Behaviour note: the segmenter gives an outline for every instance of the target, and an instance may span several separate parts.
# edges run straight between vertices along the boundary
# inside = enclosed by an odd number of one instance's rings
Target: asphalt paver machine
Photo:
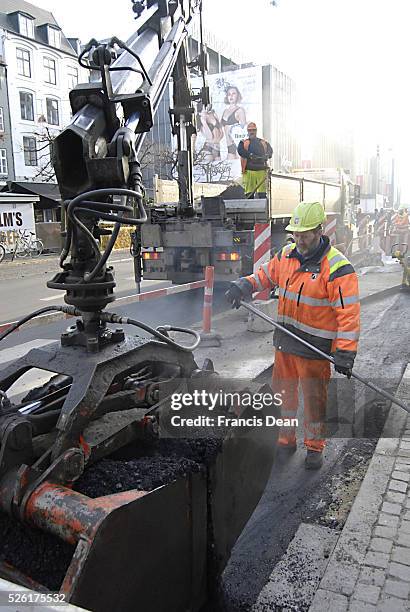
[[[53,161],[66,217],[65,240],[60,262],[61,269],[47,285],[65,292],[65,306],[49,306],[40,311],[60,310],[77,318],[57,341],[43,348],[32,349],[0,372],[0,577],[40,591],[60,591],[68,601],[92,610],[193,611],[203,607],[227,562],[233,546],[259,500],[269,477],[275,444],[276,429],[226,427],[211,439],[199,430],[192,439],[169,439],[170,397],[175,391],[233,387],[215,373],[209,359],[200,368],[191,353],[198,343],[197,332],[176,328],[195,337],[190,347],[176,342],[170,335],[171,327],[160,323],[155,329],[141,322],[104,309],[114,301],[115,274],[107,262],[122,224],[136,226],[135,237],[147,217],[143,203],[143,188],[138,154],[145,133],[152,129],[155,112],[171,77],[173,82],[172,129],[178,145],[179,218],[193,215],[191,137],[195,131],[193,101],[209,102],[206,84],[196,97],[189,87],[188,69],[196,62],[204,74],[205,52],[189,63],[186,48],[187,25],[201,8],[200,0],[133,0],[137,31],[126,43],[116,38],[102,44],[92,39],[79,56],[80,65],[93,72],[94,80],[76,86],[70,93],[73,120],[54,140]],[[34,367],[50,374],[50,379],[18,402],[11,401],[9,389]],[[115,224],[104,253],[100,249],[101,219]],[[244,416],[250,411],[239,403],[218,406],[220,410]],[[122,473],[113,490],[103,485],[121,464]],[[136,334],[125,333],[123,325],[136,327]],[[94,487],[83,485],[90,477],[94,470]],[[40,313],[26,316],[17,326]],[[158,471],[167,477],[154,479]]]

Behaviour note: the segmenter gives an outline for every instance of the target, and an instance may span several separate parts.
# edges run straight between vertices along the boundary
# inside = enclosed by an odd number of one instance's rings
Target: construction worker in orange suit
[[[357,350],[360,326],[360,308],[357,276],[352,266],[345,256],[330,244],[329,238],[321,233],[326,214],[319,202],[301,202],[296,208],[286,230],[292,232],[295,243],[285,245],[269,262],[262,265],[257,272],[233,282],[225,295],[233,307],[239,308],[241,300],[249,299],[253,293],[268,288],[279,287],[278,323],[334,358],[336,371],[350,377]],[[307,469],[319,469],[323,463],[322,454],[325,445],[325,425],[328,383],[330,378],[330,363],[280,330],[275,330],[274,343],[276,348],[273,375],[274,390],[282,393],[282,417],[288,419],[296,417],[298,405],[298,387],[301,386],[304,399],[304,442],[307,449],[305,464]],[[278,442],[280,455],[286,456],[296,450],[296,432],[294,427],[281,428]]]
[[[409,216],[406,208],[400,208],[398,212],[393,216],[392,221],[392,242],[396,242],[400,243],[400,249],[406,244],[408,249],[409,235]]]

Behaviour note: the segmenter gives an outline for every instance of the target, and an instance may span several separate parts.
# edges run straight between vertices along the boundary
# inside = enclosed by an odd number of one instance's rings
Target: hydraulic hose
[[[170,326],[172,325],[162,325],[154,328],[142,322],[118,315],[114,313],[103,312],[101,315],[101,320],[106,322],[126,325],[126,324],[135,326],[149,333],[159,340],[173,347],[186,352],[191,352],[199,346],[201,339],[199,333],[193,330],[185,328]],[[189,346],[184,346],[174,341],[162,332],[161,330],[168,332],[169,331],[175,331],[194,336],[195,340],[194,344]]]
[[[126,319],[125,323],[136,326],[150,333],[161,341],[166,343],[169,345],[187,352],[191,352],[199,346],[201,340],[200,336],[196,331],[185,328],[175,327],[168,325],[162,325],[157,328],[153,328],[139,321],[131,319]],[[193,345],[187,347],[176,342],[160,331],[160,330],[169,331],[175,331],[188,334],[195,337],[195,341]]]
[[[0,333],[0,341],[7,337],[11,333],[30,320],[34,318],[53,311],[62,312],[74,316],[80,316],[81,313],[75,308],[72,306],[64,306],[48,306],[35,311],[24,317],[18,321],[10,325],[4,332]]]
[[[164,325],[154,328],[139,321],[120,316],[113,313],[102,312],[101,315],[101,320],[107,322],[132,325],[144,330],[151,334],[159,340],[174,347],[187,352],[191,352],[199,346],[201,340],[200,336],[196,331],[185,328],[170,326],[172,325]],[[0,342],[11,333],[30,320],[34,318],[50,312],[62,312],[74,316],[81,316],[81,312],[73,306],[63,305],[61,306],[48,306],[35,311],[24,317],[18,321],[10,325],[5,331],[0,334]],[[186,347],[174,341],[160,331],[174,331],[188,334],[194,336],[195,340],[194,344]]]

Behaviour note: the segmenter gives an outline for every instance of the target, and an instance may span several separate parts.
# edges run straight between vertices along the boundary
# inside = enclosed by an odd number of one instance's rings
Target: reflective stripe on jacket
[[[254,291],[275,287],[279,289],[278,322],[315,346],[328,354],[337,349],[357,351],[360,327],[360,311],[358,281],[354,268],[343,254],[329,244],[328,238],[324,236],[324,248],[317,260],[310,260],[302,265],[293,252],[295,244],[287,245],[267,263],[262,265],[257,272],[244,278],[251,283]],[[311,358],[321,358],[302,345],[279,331],[275,333],[275,344],[279,350]]]

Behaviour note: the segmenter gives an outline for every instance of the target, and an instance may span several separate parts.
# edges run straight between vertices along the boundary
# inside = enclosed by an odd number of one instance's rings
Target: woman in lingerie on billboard
[[[247,123],[245,109],[240,104],[242,100],[241,94],[237,86],[231,85],[226,88],[224,102],[227,106],[223,113],[221,121],[225,134],[228,152],[227,157],[228,160],[238,159],[237,146],[236,140],[239,142],[243,137],[243,130]]]
[[[219,118],[211,105],[206,108],[204,106],[197,116],[197,123],[198,131],[202,134],[205,139],[205,141],[200,152],[203,156],[203,161],[207,163],[215,161],[220,161],[220,142],[223,137],[223,130]]]

